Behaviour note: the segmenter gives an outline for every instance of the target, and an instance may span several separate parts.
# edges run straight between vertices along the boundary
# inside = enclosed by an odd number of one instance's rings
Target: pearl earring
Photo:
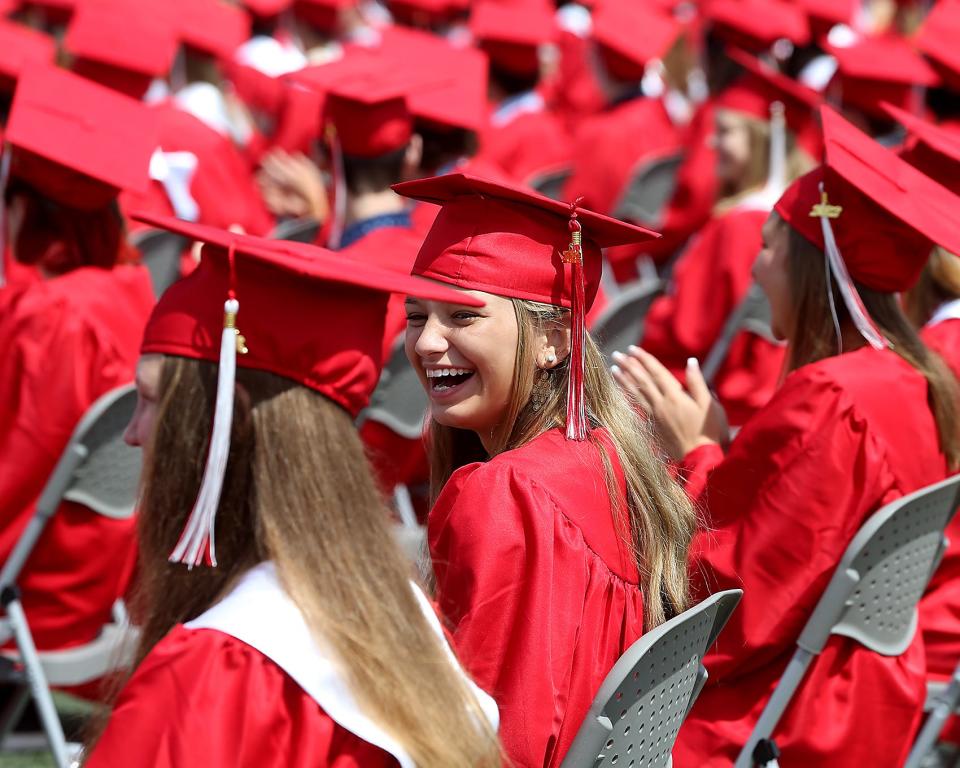
[[[545,360],[547,364],[551,364],[555,363],[557,359],[555,355],[553,354],[548,354],[545,359]]]

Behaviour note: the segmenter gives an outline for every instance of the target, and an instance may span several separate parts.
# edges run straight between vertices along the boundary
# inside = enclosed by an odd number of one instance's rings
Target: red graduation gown
[[[480,149],[477,157],[480,162],[495,165],[517,182],[528,184],[545,174],[561,171],[569,168],[571,156],[571,140],[561,120],[551,112],[542,109],[538,111],[520,113],[504,124],[491,123],[482,133],[480,139]]]
[[[247,161],[230,140],[205,124],[197,118],[169,103],[160,103],[152,107],[156,112],[160,123],[160,148],[166,152],[192,152],[197,158],[198,163],[188,190],[198,206],[200,223],[222,228],[240,225],[246,233],[259,236],[268,234],[274,226],[273,218],[267,209],[253,178]],[[141,211],[165,215],[174,215],[174,211],[166,192],[160,182],[154,180],[145,194],[125,192],[120,195],[121,208],[126,212]]]
[[[720,589],[743,588],[745,597],[704,662],[711,677],[681,731],[673,756],[676,767],[730,766],[750,733],[795,648],[796,639],[836,568],[839,558],[862,523],[883,505],[946,476],[924,378],[894,353],[866,348],[811,364],[792,372],[767,406],[757,413],[737,436],[724,459],[715,445],[693,451],[683,462],[689,491],[705,510],[709,528],[696,536],[690,562],[695,596],[701,598]],[[883,657],[844,637],[832,637],[811,668],[774,735],[782,751],[782,768],[867,765],[883,768],[901,767],[925,699],[925,665],[922,636],[920,632],[901,657]]]
[[[219,631],[207,629],[192,630],[178,625],[148,654],[121,693],[104,734],[86,764],[88,768],[120,768],[145,763],[157,768],[181,768],[194,765],[215,768],[369,768],[399,765],[393,757],[337,725],[301,687],[271,660],[244,642]]]
[[[560,765],[602,681],[622,653],[643,632],[643,601],[636,567],[615,528],[599,450],[593,443],[567,441],[560,429],[544,433],[522,447],[501,454],[484,463],[468,464],[452,474],[429,516],[428,540],[436,578],[438,604],[453,628],[453,644],[463,664],[478,685],[498,701],[501,719],[500,736],[507,756],[519,768],[537,768]],[[625,485],[614,454],[609,450],[621,488]],[[597,439],[604,440],[602,430],[593,431]]]
[[[0,560],[5,560],[34,511],[36,501],[81,416],[98,397],[114,387],[132,382],[143,329],[155,300],[146,268],[138,266],[119,266],[111,270],[87,267],[23,288],[4,309],[0,321],[0,346],[4,351],[0,371],[0,520]],[[20,578],[23,601],[37,645],[42,649],[62,648],[90,641],[109,618],[113,601],[124,592],[135,550],[134,520],[111,520],[69,501],[58,508]]]
[[[932,677],[949,678],[960,661],[960,517],[955,517],[946,530],[950,545],[932,579],[920,607],[920,616],[927,656],[927,669]],[[955,373],[960,376],[960,317],[951,317],[923,328],[921,335],[926,344],[941,355]]]
[[[696,357],[702,364],[729,317],[746,294],[752,282],[751,271],[754,261],[762,246],[761,229],[769,211],[747,208],[736,208],[711,220],[682,254],[675,267],[668,292],[654,301],[645,320],[642,346],[682,380],[688,357]],[[754,334],[741,331],[733,340],[725,362],[715,378],[714,387],[719,399],[727,411],[731,424],[741,425],[770,399],[777,385],[786,350]]]
[[[584,196],[583,206],[608,215],[613,215],[633,175],[645,162],[680,152],[683,132],[672,123],[660,99],[635,98],[584,119],[574,138],[572,157],[572,172],[564,190],[564,199],[572,201],[579,196]]]

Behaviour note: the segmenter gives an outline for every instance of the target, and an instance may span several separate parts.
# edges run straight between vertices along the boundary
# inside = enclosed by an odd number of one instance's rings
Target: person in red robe
[[[642,346],[682,379],[689,357],[705,360],[721,340],[730,318],[747,295],[752,283],[751,269],[761,245],[760,230],[774,202],[789,181],[811,165],[820,144],[813,111],[819,97],[745,54],[734,54],[748,71],[717,98],[717,172],[726,184],[726,196],[716,205],[713,215],[678,258],[665,294],[653,302],[644,323]],[[732,338],[711,383],[733,424],[739,426],[768,401],[778,383],[784,359],[784,348],[752,330],[740,330]],[[781,104],[782,116],[770,116],[774,104]]]
[[[6,192],[7,233],[12,257],[35,267],[42,279],[9,291],[0,313],[0,342],[4,351],[0,372],[0,396],[4,405],[0,418],[0,558],[7,558],[35,511],[35,505],[82,415],[103,393],[132,381],[140,334],[155,300],[148,273],[129,244],[115,198],[120,188],[144,188],[157,130],[149,112],[135,101],[52,66],[39,65],[21,76],[4,139],[9,145],[10,176]],[[41,650],[66,648],[92,641],[110,619],[113,602],[124,593],[134,553],[134,520],[113,520],[94,513],[79,503],[65,502],[58,507],[18,581],[34,641]]]
[[[692,362],[686,391],[655,358],[641,351],[618,357],[616,376],[653,418],[664,449],[677,460],[689,494],[706,512],[706,526],[693,543],[691,565],[697,596],[734,586],[744,589],[744,600],[704,662],[711,676],[681,730],[673,755],[675,766],[729,766],[742,749],[793,651],[798,637],[855,533],[871,514],[897,498],[943,479],[960,460],[957,425],[946,404],[957,397],[957,385],[912,329],[895,296],[915,282],[933,242],[952,248],[960,246],[957,229],[936,213],[960,204],[960,200],[857,130],[834,111],[823,108],[826,163],[797,180],[780,199],[763,229],[764,245],[754,271],[771,304],[774,331],[789,344],[789,374],[771,401],[748,421],[724,454],[725,431],[720,410]],[[901,767],[926,700],[923,636],[919,631],[901,656],[885,657],[841,636],[833,636],[815,660],[773,734],[784,768],[837,763]],[[889,185],[887,173],[895,173],[899,185]]]
[[[600,279],[601,246],[650,238],[651,232],[520,188],[457,173],[398,185],[399,193],[442,207],[420,251],[413,273],[461,289],[460,302],[407,300],[406,352],[430,400],[429,446],[435,502],[428,520],[428,540],[439,606],[452,627],[454,645],[472,675],[500,704],[503,746],[511,764],[523,768],[560,766],[600,685],[621,654],[646,630],[686,607],[685,549],[694,525],[694,512],[646,440],[635,438],[640,420],[604,369],[598,349],[582,328]],[[487,303],[480,311],[462,303],[477,296]],[[568,269],[561,259],[561,251],[580,261]],[[571,225],[583,238],[571,246]]]
[[[454,290],[365,264],[346,271],[337,255],[314,246],[260,239],[162,217],[144,217],[146,223],[205,243],[200,266],[164,293],[145,329],[137,372],[138,405],[126,433],[127,442],[145,449],[140,535],[142,593],[134,613],[142,626],[135,667],[100,734],[88,744],[87,768],[109,768],[139,764],[171,768],[202,762],[211,768],[348,766],[500,766],[496,705],[465,676],[446,642],[439,620],[391,538],[389,516],[380,499],[353,424],[380,376],[382,326],[390,290],[443,301],[458,298]]]

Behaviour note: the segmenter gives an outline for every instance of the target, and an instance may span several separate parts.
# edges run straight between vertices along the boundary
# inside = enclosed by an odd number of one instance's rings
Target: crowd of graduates
[[[704,662],[710,678],[685,721],[672,754],[675,767],[732,766],[785,668],[798,636],[856,531],[875,511],[960,469],[960,0],[0,0],[0,257],[0,561],[13,549],[78,421],[102,394],[135,381],[138,405],[124,437],[144,455],[136,515],[121,521],[64,500],[18,581],[31,632],[41,652],[82,646],[98,636],[120,598],[140,633],[130,669],[73,692],[104,704],[87,731],[81,762],[89,766],[422,766],[560,766],[607,672],[638,637],[718,590],[743,588],[743,601]],[[928,681],[949,679],[960,659],[960,522],[920,605],[918,630],[904,654],[884,657],[843,636],[831,637],[774,733],[784,766],[902,766],[922,719]],[[385,366],[406,357],[428,398],[421,436],[363,416]],[[606,357],[590,331],[625,290],[655,284],[633,344]],[[151,278],[149,236],[160,231],[184,238],[170,286]],[[398,498],[410,500],[427,536],[416,565],[397,546]],[[740,322],[759,301],[762,322]]]

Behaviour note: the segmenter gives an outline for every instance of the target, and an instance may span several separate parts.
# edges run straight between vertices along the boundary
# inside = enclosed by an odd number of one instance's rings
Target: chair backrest
[[[406,357],[402,343],[397,342],[382,372],[377,386],[371,397],[370,404],[361,415],[360,421],[374,421],[382,424],[400,436],[413,440],[422,434],[424,415],[428,406],[428,398],[416,373]]]
[[[665,208],[672,198],[676,183],[677,173],[684,155],[678,153],[651,159],[645,157],[634,170],[613,213],[614,217],[655,227],[661,221]]]
[[[320,231],[320,223],[311,217],[282,220],[269,235],[270,239],[284,240],[305,243],[314,243]]]
[[[903,653],[911,643],[917,627],[917,605],[947,545],[944,530],[957,508],[960,476],[955,476],[896,500],[875,513],[866,521],[847,548],[833,577],[801,634],[798,645],[808,651],[818,654],[831,634],[847,636],[880,654],[894,656]]]
[[[620,768],[630,765],[646,768],[663,768],[669,764],[677,733],[690,706],[692,696],[698,691],[702,658],[719,634],[741,597],[742,590],[729,590],[715,594],[644,635],[626,651],[605,679],[563,763],[562,768]]]
[[[533,177],[528,180],[528,185],[541,194],[555,200],[563,200],[563,190],[571,174],[571,168],[565,168],[558,170],[545,172]]]
[[[765,294],[758,284],[753,283],[743,298],[726,321],[720,335],[714,343],[706,357],[702,366],[702,371],[708,384],[712,384],[724,363],[734,340],[742,330],[761,337],[772,343],[778,343],[771,329],[771,309]]]
[[[593,324],[591,334],[597,342],[608,363],[612,360],[611,356],[614,351],[623,350],[629,345],[639,343],[642,337],[645,316],[655,298],[662,292],[663,285],[658,279],[645,279],[627,286],[614,296],[608,305]]]
[[[169,286],[179,279],[181,268],[181,256],[188,243],[187,239],[179,235],[162,230],[144,230],[133,235],[131,241],[140,250],[144,264],[149,271],[155,295],[159,298]]]

